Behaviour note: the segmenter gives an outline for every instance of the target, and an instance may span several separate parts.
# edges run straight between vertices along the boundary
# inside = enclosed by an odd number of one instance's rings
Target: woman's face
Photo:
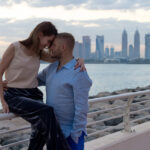
[[[40,42],[39,49],[43,49],[51,46],[52,43],[55,37],[55,35],[45,36],[42,34],[39,36]]]

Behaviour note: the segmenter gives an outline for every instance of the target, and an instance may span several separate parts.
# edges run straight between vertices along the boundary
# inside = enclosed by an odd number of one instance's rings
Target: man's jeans
[[[31,123],[32,131],[29,145],[28,150],[43,150],[44,145],[46,144],[47,146],[47,150],[69,150],[69,147],[67,142],[62,133],[59,125],[57,121],[56,120],[53,110],[53,108],[47,105],[42,102],[43,96],[42,92],[38,89],[37,88],[31,89],[30,89],[9,88],[8,89],[8,90],[4,92],[4,97],[6,101],[9,106],[10,112],[12,112],[16,114],[24,119],[30,123]]]
[[[70,135],[67,139],[67,141],[71,148],[71,150],[84,150],[84,137],[85,135],[83,131],[81,135],[79,138],[78,143],[75,143],[71,137]]]

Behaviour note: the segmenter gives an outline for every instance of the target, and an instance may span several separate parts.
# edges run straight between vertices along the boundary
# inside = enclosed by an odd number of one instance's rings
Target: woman
[[[3,56],[0,65],[0,97],[3,109],[4,112],[8,113],[9,111],[14,113],[20,116],[26,120],[31,123],[32,131],[29,145],[28,150],[42,150],[44,145],[46,144],[48,150],[52,149],[55,150],[65,150],[69,149],[66,141],[55,118],[55,116],[51,107],[45,104],[41,103],[43,96],[42,92],[37,88],[38,84],[37,80],[37,76],[40,64],[40,60],[43,60],[51,62],[56,61],[51,58],[47,52],[43,51],[44,48],[48,48],[51,44],[57,34],[57,30],[54,25],[50,22],[43,22],[38,24],[27,39],[25,40],[13,43],[8,47]],[[2,77],[5,72],[5,77],[8,83],[8,89],[5,93],[3,90],[2,81]]]

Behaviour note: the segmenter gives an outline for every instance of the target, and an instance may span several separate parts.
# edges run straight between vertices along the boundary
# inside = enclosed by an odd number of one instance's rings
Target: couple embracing
[[[42,22],[36,26],[27,39],[12,43],[6,50],[0,63],[0,97],[4,113],[12,112],[16,114],[31,123],[32,131],[28,148],[28,150],[43,150],[44,145],[46,144],[47,150],[84,150],[84,137],[86,134],[86,129],[88,106],[88,93],[92,83],[85,69],[82,58],[77,60],[73,57],[73,51],[75,40],[71,33],[58,33],[56,27],[50,22]],[[38,74],[40,64],[40,59],[52,63]],[[37,87],[39,86],[46,86],[46,104],[43,103],[43,94]],[[2,79],[4,73],[8,88],[5,92],[3,89],[3,83]],[[45,51],[45,47],[49,49],[49,51]]]

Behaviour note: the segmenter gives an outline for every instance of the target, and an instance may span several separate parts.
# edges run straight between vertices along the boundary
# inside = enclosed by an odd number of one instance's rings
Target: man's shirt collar
[[[73,59],[68,62],[68,63],[63,66],[64,68],[71,69],[75,66],[76,62],[76,61],[73,57]]]
[[[74,59],[70,60],[67,64],[65,64],[62,68],[70,69],[74,67],[77,62],[76,59],[72,58]],[[57,68],[59,64],[59,61],[56,61],[55,64]]]

